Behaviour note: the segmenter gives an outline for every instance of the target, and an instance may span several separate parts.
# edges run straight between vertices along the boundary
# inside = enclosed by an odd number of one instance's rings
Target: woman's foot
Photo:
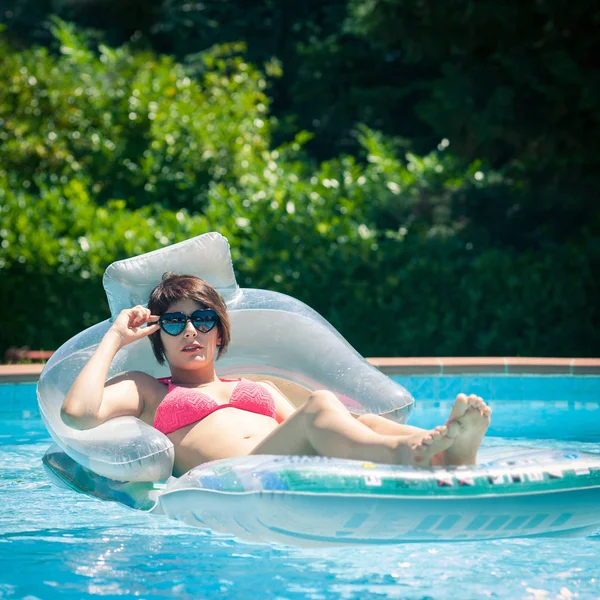
[[[460,434],[460,424],[457,422],[448,422],[446,425],[437,427],[432,430],[399,437],[398,451],[399,457],[398,464],[405,464],[424,467],[431,465],[432,460],[435,455],[441,452],[449,450],[455,441],[456,437]]]
[[[492,409],[485,403],[481,397],[474,395],[467,396],[461,392],[457,397],[446,426],[456,423],[460,430],[453,442],[444,453],[444,463],[448,466],[475,465],[477,451],[490,424]]]

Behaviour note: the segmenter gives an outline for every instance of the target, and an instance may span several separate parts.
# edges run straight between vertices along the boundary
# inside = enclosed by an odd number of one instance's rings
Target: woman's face
[[[191,369],[214,362],[217,354],[217,346],[222,343],[217,324],[207,333],[198,332],[189,320],[182,333],[176,336],[167,335],[162,329],[160,333],[166,359],[172,367]],[[165,313],[181,312],[188,317],[195,311],[206,307],[191,299],[182,299],[169,306]]]

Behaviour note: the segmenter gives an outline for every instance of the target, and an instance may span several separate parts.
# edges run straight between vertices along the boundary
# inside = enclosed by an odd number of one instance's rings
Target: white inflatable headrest
[[[138,305],[146,305],[151,291],[161,280],[163,274],[168,271],[200,277],[217,289],[226,302],[231,301],[239,292],[231,260],[229,244],[226,238],[219,233],[211,232],[164,248],[135,257],[114,262],[106,269],[103,279],[103,283],[107,296],[112,317],[115,318],[121,310]]]

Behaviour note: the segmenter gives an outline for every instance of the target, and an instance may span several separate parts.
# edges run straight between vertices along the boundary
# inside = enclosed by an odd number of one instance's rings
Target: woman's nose
[[[198,333],[198,332],[193,325],[191,321],[192,320],[188,320],[186,324],[186,326],[184,330],[184,336],[187,337],[196,337]]]

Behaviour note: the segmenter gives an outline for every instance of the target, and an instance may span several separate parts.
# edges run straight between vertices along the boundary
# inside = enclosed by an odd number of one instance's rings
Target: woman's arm
[[[78,376],[64,400],[61,409],[61,417],[66,424],[79,429],[88,429],[116,416],[140,416],[144,410],[144,401],[151,378],[149,375],[139,372],[121,374],[106,384],[106,380],[111,363],[119,349],[158,330],[157,317],[151,315],[149,310],[140,306],[122,311],[101,341],[98,347]],[[152,323],[147,327],[141,327],[147,323]]]

